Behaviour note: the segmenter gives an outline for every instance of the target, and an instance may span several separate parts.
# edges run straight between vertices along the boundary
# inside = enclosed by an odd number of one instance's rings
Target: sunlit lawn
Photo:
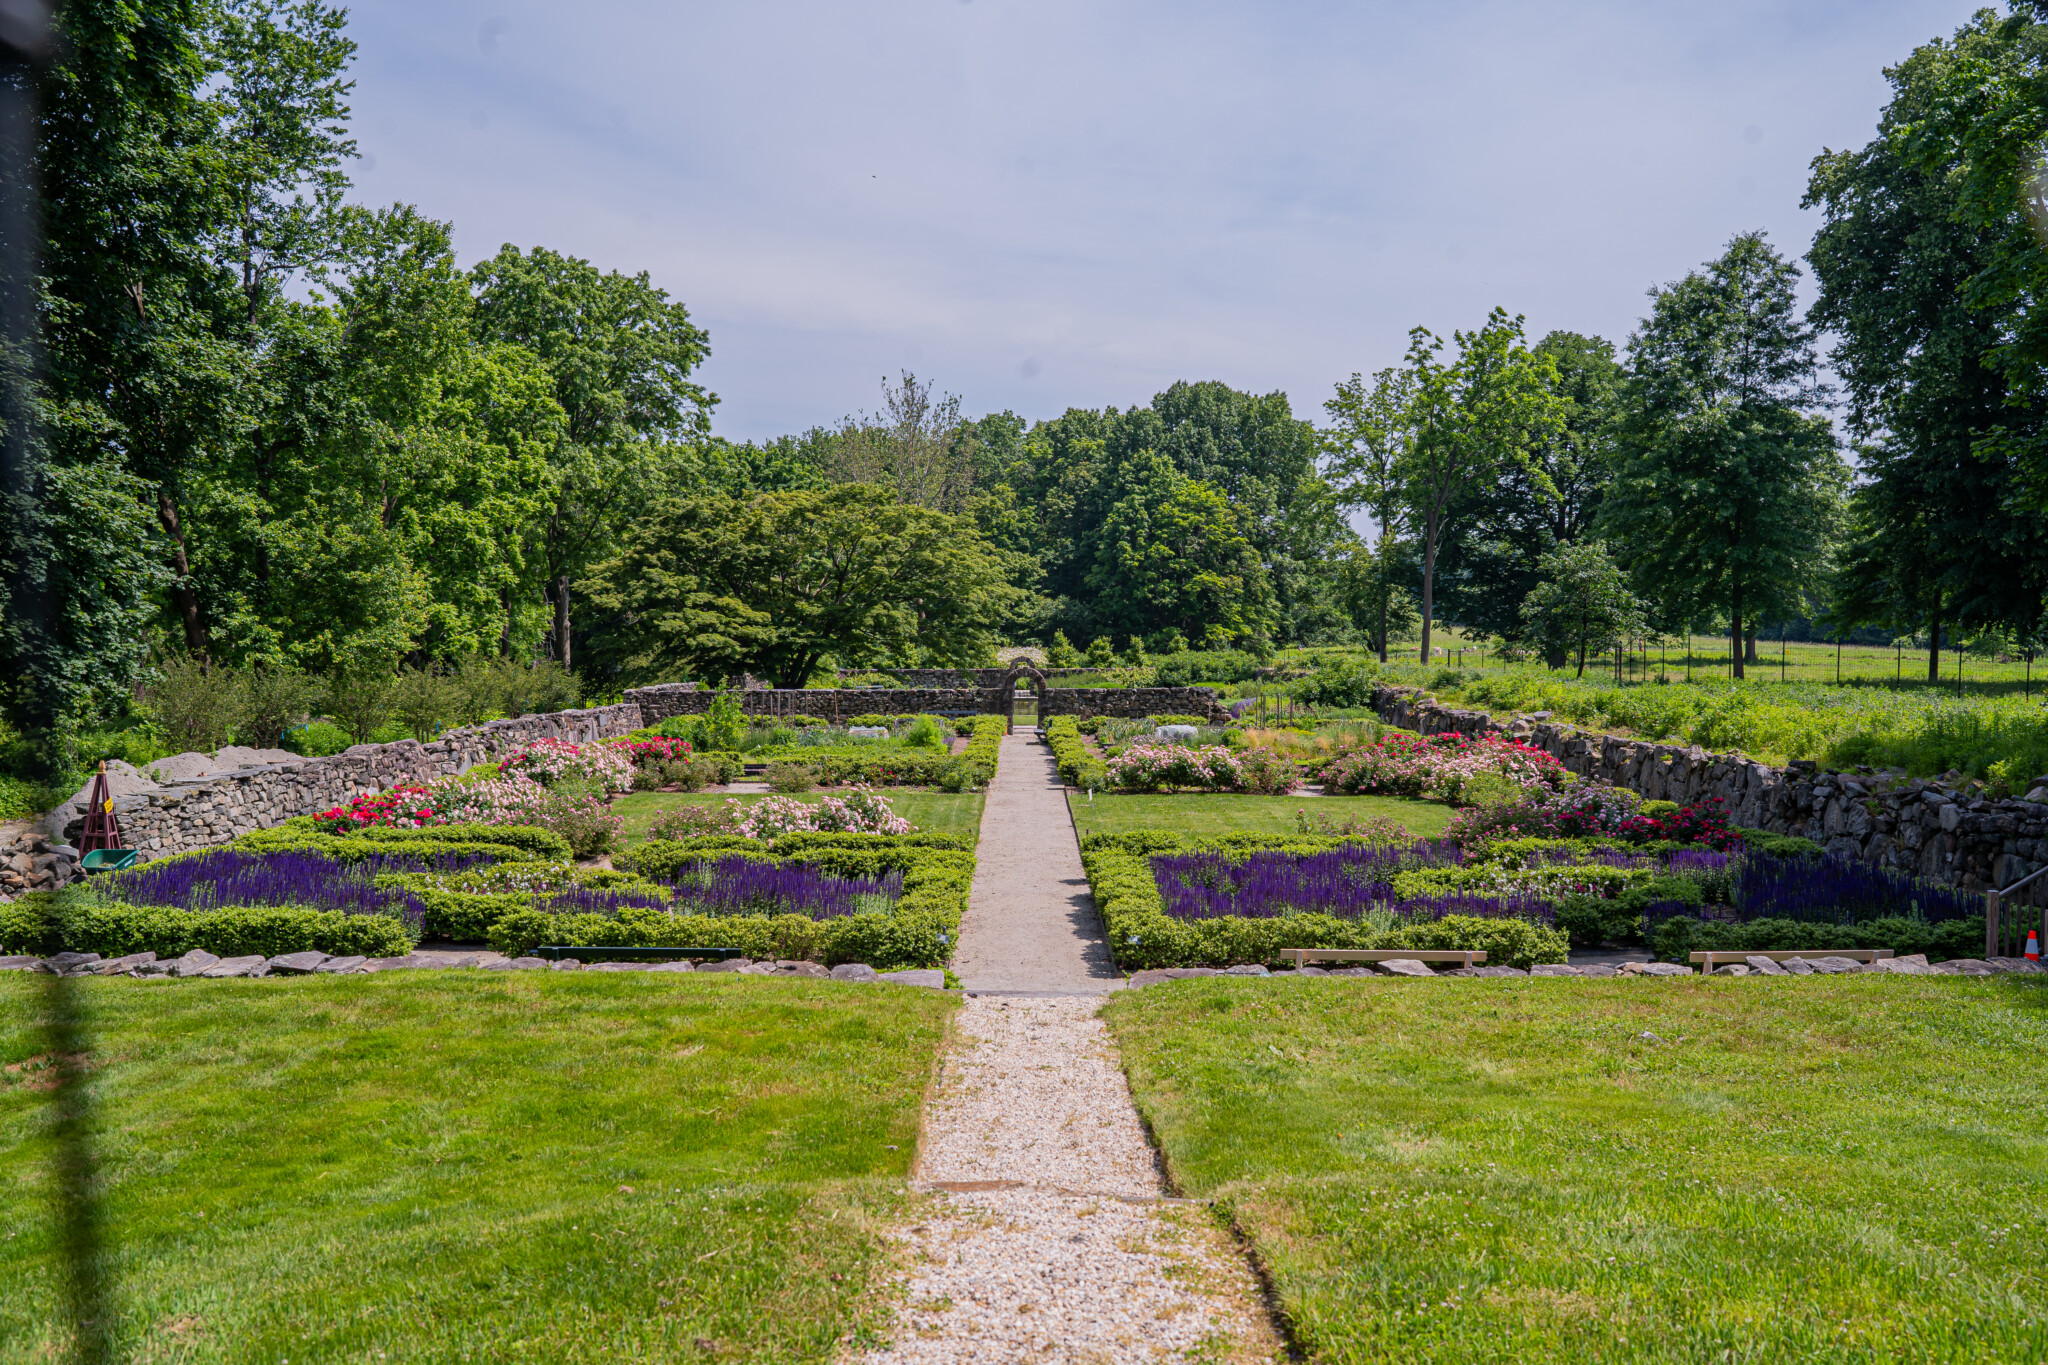
[[[2039,1100],[2039,1061],[2048,1045],[2048,989],[2034,980],[1861,976],[1839,978],[1185,981],[1115,994],[1106,1008],[1138,1101],[1182,1194],[1216,1200],[1248,1237],[1311,1361],[2042,1361],[2048,1355],[2048,1113]]]
[[[951,833],[965,836],[971,842],[977,838],[984,800],[984,794],[881,790],[893,809],[922,831]],[[718,806],[729,800],[749,804],[766,798],[761,794],[719,795],[643,792],[618,797],[611,809],[625,819],[623,841],[628,845],[644,842],[655,818],[662,813],[686,805]],[[794,798],[813,803],[820,799],[816,793]]]
[[[78,983],[94,1037],[92,1082],[117,1359],[194,1361],[821,1360],[877,1310],[867,1291],[880,1262],[877,1224],[894,1210],[917,1138],[920,1105],[951,1006],[941,992],[748,978],[447,971],[293,979]],[[40,979],[7,973],[0,987],[0,1305],[0,1361],[63,1360],[42,1125],[48,1097],[33,1087]]]
[[[1440,835],[1455,812],[1442,804],[1379,796],[1279,797],[1226,794],[1149,795],[1096,793],[1091,803],[1086,793],[1069,792],[1068,799],[1080,835],[1162,829],[1203,836],[1236,833],[1279,834],[1297,832],[1297,812],[1339,824],[1351,818],[1382,817],[1396,821],[1418,838]]]

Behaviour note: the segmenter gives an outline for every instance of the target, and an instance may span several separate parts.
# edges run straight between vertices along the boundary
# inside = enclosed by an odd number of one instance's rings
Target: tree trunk
[[[554,638],[558,663],[565,671],[572,669],[571,626],[569,611],[569,576],[563,573],[556,580],[554,598],[555,613]]]
[[[1930,620],[1928,666],[1927,680],[1930,684],[1938,682],[1940,677],[1941,621],[1941,612],[1938,604],[1931,613]]]
[[[177,510],[169,495],[160,487],[158,492],[156,508],[160,524],[173,543],[172,559],[176,577],[171,587],[171,597],[180,619],[187,649],[193,654],[203,659],[207,653],[207,638],[201,621],[198,601],[190,582],[190,568],[186,544]]]
[[[1437,545],[1436,527],[1432,525],[1429,529],[1426,537],[1421,622],[1420,661],[1427,666],[1431,658],[1430,648],[1433,607],[1433,588],[1434,562]]]
[[[1740,646],[1744,636],[1741,604],[1738,598],[1731,611],[1731,652],[1733,657],[1732,676],[1739,681],[1745,677],[1744,662]]]
[[[1579,646],[1577,662],[1577,672],[1576,677],[1582,679],[1584,674],[1587,650],[1585,641],[1582,639]]]
[[[1755,664],[1759,662],[1757,647],[1757,637],[1755,624],[1751,623],[1748,627],[1744,636],[1743,654],[1744,660],[1747,664]]]

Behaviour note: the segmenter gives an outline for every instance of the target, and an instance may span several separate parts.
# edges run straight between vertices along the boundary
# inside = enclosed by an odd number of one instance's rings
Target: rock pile
[[[1259,966],[1172,968],[1141,971],[1129,977],[1129,987],[1144,987],[1164,981],[1223,975],[1264,977],[1270,979],[1330,976],[1365,976],[1556,977],[1611,978],[1619,976],[1694,977],[1694,970],[1679,964],[1659,962],[1631,962],[1577,966],[1541,963],[1527,970],[1501,965],[1433,969],[1430,964],[1412,960],[1392,960],[1378,963],[1328,969],[1311,966],[1273,972]],[[1929,965],[1923,954],[1866,963],[1842,957],[1777,961],[1761,956],[1750,957],[1745,964],[1727,964],[1716,969],[1716,975],[1830,975],[1851,973],[1973,975],[2043,974],[2048,968],[2022,958],[1959,959]]]
[[[76,848],[33,833],[23,833],[0,847],[0,899],[7,899],[27,891],[52,889],[66,885],[77,878],[80,855]]]

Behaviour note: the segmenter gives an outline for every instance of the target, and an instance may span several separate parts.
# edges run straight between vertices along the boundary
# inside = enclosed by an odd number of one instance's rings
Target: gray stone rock
[[[157,960],[157,955],[152,951],[146,951],[92,964],[91,973],[98,975],[113,975],[130,973],[141,967],[154,964]]]
[[[368,959],[361,955],[329,957],[314,969],[317,974],[352,974],[361,972],[366,966]]]
[[[1334,976],[1356,977],[1363,976],[1375,976],[1379,974],[1371,968],[1363,965],[1355,965],[1346,967],[1332,968],[1330,974]]]
[[[1751,970],[1752,974],[1765,975],[1778,975],[1787,974],[1787,970],[1772,958],[1760,956],[1751,956],[1746,959],[1746,964]]]
[[[761,961],[752,963],[739,969],[740,974],[767,975],[773,975],[777,973],[777,969],[774,963],[769,961]]]
[[[594,972],[642,972],[650,970],[653,964],[638,962],[606,961],[591,964],[584,970]]]
[[[1932,966],[1931,971],[1936,974],[1967,975],[1987,975],[1994,973],[1988,962],[1977,959],[1952,959]]]
[[[1902,958],[1882,959],[1873,964],[1874,970],[1888,974],[1926,974],[1931,970],[1924,956],[1918,954]]]
[[[1418,960],[1394,959],[1381,962],[1377,964],[1382,974],[1411,977],[1427,977],[1436,975],[1428,965]]]
[[[1490,978],[1531,976],[1532,972],[1502,964],[1480,966],[1469,969],[1473,976]]]
[[[233,978],[262,976],[267,973],[267,960],[261,955],[251,955],[220,960],[198,973],[205,978]]]
[[[754,965],[751,959],[735,958],[701,965],[698,970],[706,972],[742,972]]]
[[[551,970],[562,971],[573,971],[580,970],[582,966],[581,960],[571,957],[554,960],[550,965]]]
[[[1583,969],[1566,964],[1542,963],[1533,965],[1529,971],[1529,975],[1550,977],[1563,976],[1581,976]]]
[[[279,956],[270,959],[269,965],[272,973],[289,975],[313,973],[330,958],[328,954],[315,950],[308,950]]]
[[[1579,969],[1581,976],[1589,978],[1613,978],[1620,974],[1617,967],[1612,963],[1587,964]]]
[[[1222,974],[1219,969],[1204,967],[1178,967],[1164,969],[1167,979],[1183,979],[1213,976]]]
[[[436,960],[416,954],[409,954],[402,956],[367,960],[363,965],[364,970],[371,972],[380,972],[400,970],[416,970],[440,965]]]
[[[901,985],[937,989],[945,989],[944,971],[940,969],[918,969],[878,973],[878,980]]]
[[[1310,965],[1301,967],[1288,974],[1305,977],[1329,975],[1329,971],[1325,968]]]
[[[1131,975],[1126,982],[1128,988],[1142,988],[1172,979],[1164,969],[1145,969]]]
[[[220,961],[219,957],[201,949],[193,949],[182,956],[172,964],[171,975],[178,977],[192,977],[197,976]]]
[[[261,749],[230,745],[218,751],[215,761],[224,769],[238,769],[301,761],[302,756],[280,749]]]
[[[830,976],[835,980],[858,982],[872,982],[879,978],[873,967],[863,963],[843,963],[830,969]]]
[[[41,967],[42,959],[33,955],[8,955],[0,958],[0,971],[12,971],[31,970]]]
[[[653,965],[649,970],[653,973],[689,973],[695,971],[695,965],[687,960],[676,960]],[[510,967],[515,964],[507,962],[504,966]]]
[[[102,960],[101,954],[94,952],[90,953],[70,951],[56,953],[46,960],[46,969],[53,974],[65,974],[81,968],[88,968]]]
[[[1228,967],[1223,974],[1235,976],[1267,976],[1271,974],[1266,967],[1260,964],[1239,964]]]
[[[1807,975],[1815,973],[1815,968],[1811,960],[1802,958],[1790,958],[1783,961],[1779,964],[1782,970],[1789,974],[1798,975]]]
[[[1831,956],[1810,960],[1814,971],[1821,974],[1842,974],[1858,970],[1860,965],[1856,960],[1844,957]]]
[[[1964,813],[1960,806],[1953,804],[1946,804],[1940,807],[1940,826],[1944,832],[1954,832],[1961,825]]]
[[[1751,974],[1751,970],[1746,964],[1728,963],[1716,967],[1714,974],[1722,976],[1745,977]]]
[[[832,972],[822,964],[814,962],[788,960],[775,963],[777,974],[813,978],[829,978]]]
[[[1993,957],[1984,959],[1994,972],[2001,974],[2040,974],[2044,969],[2039,962],[2031,962],[2022,957]]]
[[[1641,963],[1638,975],[1664,977],[1693,975],[1691,968],[1674,963],[1658,962]]]
[[[206,754],[195,752],[186,752],[160,759],[148,765],[148,774],[158,784],[178,783],[196,780],[226,771],[234,765],[221,763]]]

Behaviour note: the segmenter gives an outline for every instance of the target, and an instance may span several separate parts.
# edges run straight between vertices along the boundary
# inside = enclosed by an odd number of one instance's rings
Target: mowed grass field
[[[971,842],[977,839],[984,800],[984,794],[881,790],[895,812],[911,822],[920,831],[963,835]],[[767,798],[761,794],[724,795],[641,792],[620,796],[611,809],[624,818],[623,843],[628,846],[646,841],[652,822],[662,813],[685,805],[718,806],[729,800],[747,805]],[[793,798],[813,805],[821,798],[817,793]]]
[[[1285,834],[1297,832],[1297,811],[1339,824],[1351,818],[1387,817],[1419,838],[1440,836],[1455,812],[1443,804],[1380,796],[1278,797],[1217,793],[1166,795],[1096,793],[1091,801],[1085,793],[1069,791],[1068,800],[1080,835],[1160,829],[1204,836],[1238,833]]]
[[[2048,1050],[2048,989],[2023,979],[1854,977],[1770,979],[1182,981],[1114,995],[1105,1008],[1138,1100],[1181,1193],[1216,1200],[1247,1236],[1308,1359],[1318,1362],[1411,1361],[2040,1361],[2048,1358],[2048,1108],[2040,1100],[2040,1060]]]
[[[869,1291],[880,1253],[877,1226],[895,1213],[917,1137],[920,1106],[953,1005],[938,991],[717,977],[443,971],[292,979],[77,983],[92,1039],[91,1090],[116,1360],[198,1361],[822,1361],[882,1310]],[[6,973],[0,988],[0,1362],[66,1359],[48,1192],[47,1094],[37,1088],[41,979]]]

